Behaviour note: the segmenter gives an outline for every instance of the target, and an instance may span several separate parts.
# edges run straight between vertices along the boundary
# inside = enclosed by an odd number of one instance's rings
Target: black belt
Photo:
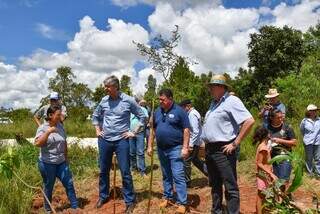
[[[234,142],[235,138],[229,141],[222,141],[210,142],[205,144],[205,149],[208,150],[217,150],[222,148],[220,147],[222,147],[233,142]]]

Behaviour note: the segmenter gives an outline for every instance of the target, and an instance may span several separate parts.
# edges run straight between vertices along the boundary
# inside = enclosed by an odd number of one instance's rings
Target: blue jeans
[[[183,205],[187,205],[187,189],[184,170],[184,162],[181,156],[182,145],[178,145],[170,148],[164,149],[158,148],[158,155],[160,162],[163,178],[164,198],[171,200],[173,199],[173,181],[176,189],[177,197],[177,203]]]
[[[130,147],[130,160],[131,168],[133,169],[137,169],[141,172],[139,173],[145,174],[146,167],[145,164],[144,145],[144,132],[139,132],[141,133],[136,134],[136,136],[132,138],[131,137],[129,141]]]
[[[116,141],[108,141],[100,137],[98,138],[99,158],[100,173],[99,182],[99,197],[101,200],[105,200],[109,197],[110,179],[110,171],[112,163],[112,156],[114,151],[117,158],[118,165],[120,169],[122,178],[122,186],[123,184],[122,192],[126,204],[129,205],[135,203],[135,195],[133,186],[133,182],[130,170],[129,145],[128,139],[123,139]]]
[[[216,142],[214,143],[209,143],[205,145],[206,153],[206,162],[210,181],[212,200],[212,208],[211,213],[218,214],[222,214],[223,212],[222,206],[223,196],[223,185],[225,188],[225,195],[227,207],[227,212],[230,214],[238,214],[240,211],[240,201],[239,188],[237,183],[236,158],[236,153],[234,150],[231,154],[227,154],[223,152],[223,146],[231,142]]]
[[[274,173],[279,179],[288,180],[290,179],[291,169],[292,171],[292,166],[290,162],[286,160],[283,161],[279,163],[274,163],[273,166],[273,171]]]
[[[68,165],[66,162],[64,162],[60,164],[52,164],[46,163],[40,160],[38,162],[38,167],[42,177],[44,185],[44,191],[46,195],[50,202],[52,201],[52,193],[56,178],[57,176],[62,183],[65,189],[72,208],[74,209],[78,208],[78,204],[72,178],[72,175]],[[44,207],[47,211],[51,210],[49,205],[45,199],[44,200]]]
[[[315,173],[316,175],[320,175],[320,145],[316,145],[310,144],[312,145],[304,145],[305,149],[306,165],[306,166],[308,173],[312,174]]]

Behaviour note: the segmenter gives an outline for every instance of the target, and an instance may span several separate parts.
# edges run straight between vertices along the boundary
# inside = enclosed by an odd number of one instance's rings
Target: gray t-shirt
[[[50,106],[50,104],[48,104],[43,106],[40,109],[34,113],[35,116],[40,119],[46,119],[47,115],[47,111]],[[67,113],[66,108],[64,105],[61,105],[61,112],[64,117],[67,117]]]
[[[46,143],[40,148],[40,152],[39,159],[44,162],[46,163],[55,164],[59,164],[65,161],[65,155],[66,139],[66,135],[63,127],[61,123],[58,123],[57,127],[57,132],[51,133],[48,137],[48,139]],[[47,131],[49,127],[49,123],[45,121],[45,123],[38,127],[35,138],[36,139],[46,132]]]

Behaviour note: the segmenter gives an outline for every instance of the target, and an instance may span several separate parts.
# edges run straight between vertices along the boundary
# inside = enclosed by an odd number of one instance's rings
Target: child
[[[257,179],[257,186],[258,190],[256,202],[256,208],[257,214],[261,214],[262,212],[262,203],[264,199],[264,194],[263,196],[262,191],[266,189],[270,183],[277,179],[277,177],[273,174],[272,169],[272,165],[268,164],[268,162],[271,158],[271,147],[268,143],[269,139],[268,134],[269,136],[268,131],[267,129],[263,127],[258,127],[260,128],[257,128],[253,137],[254,143],[253,141],[254,144],[258,142],[259,142],[259,144],[257,148],[256,157]]]

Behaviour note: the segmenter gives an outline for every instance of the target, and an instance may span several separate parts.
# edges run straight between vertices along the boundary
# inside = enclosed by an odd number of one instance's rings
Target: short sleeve
[[[189,119],[187,114],[184,110],[180,109],[180,113],[181,121],[182,128],[189,128],[190,130],[190,124]]]
[[[230,113],[237,124],[237,125],[241,125],[244,121],[252,117],[251,113],[249,112],[240,99],[234,96],[230,96],[229,99],[228,105],[229,113]]]
[[[287,133],[287,138],[288,140],[295,139],[295,134],[293,128],[290,126],[288,126],[286,131]]]
[[[41,135],[45,133],[46,130],[45,130],[43,125],[42,124],[39,128],[38,126],[37,132],[36,130],[35,140],[41,136]]]

